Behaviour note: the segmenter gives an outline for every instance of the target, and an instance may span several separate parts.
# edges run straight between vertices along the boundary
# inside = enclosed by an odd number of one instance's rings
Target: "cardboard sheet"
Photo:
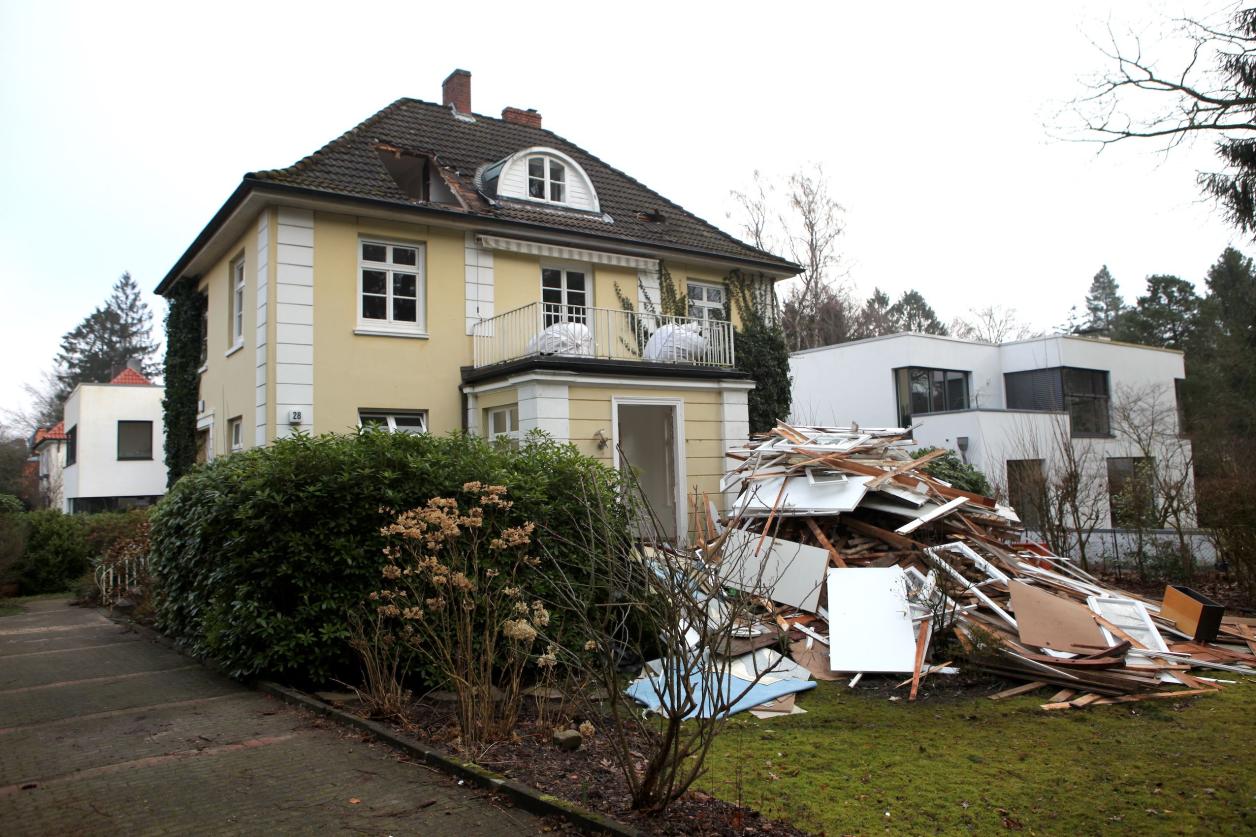
[[[809,648],[805,639],[790,644],[790,655],[796,663],[802,666],[814,677],[818,680],[827,681],[835,681],[846,677],[845,673],[833,671],[830,666],[830,659],[828,646],[815,642]]]
[[[907,591],[905,575],[900,566],[884,568],[835,568],[827,571],[830,667],[835,671],[858,672],[912,672],[915,666],[916,636]]]
[[[722,584],[744,591],[764,595],[774,601],[814,613],[819,603],[821,588],[829,562],[829,554],[827,550],[790,541],[765,538],[760,548],[760,535],[739,530],[728,532],[723,561],[719,567],[720,580]]]
[[[1017,580],[1008,582],[1012,608],[1021,641],[1030,646],[1080,654],[1092,654],[1110,646],[1088,608],[1078,603],[1055,595]]]

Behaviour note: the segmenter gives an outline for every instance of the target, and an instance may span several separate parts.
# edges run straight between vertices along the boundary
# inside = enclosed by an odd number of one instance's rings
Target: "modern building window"
[[[1154,524],[1155,505],[1154,490],[1154,459],[1141,457],[1117,457],[1107,459],[1107,468],[1110,514],[1113,527],[1122,528],[1148,527]]]
[[[75,465],[77,460],[77,426],[71,426],[66,433],[66,466]]]
[[[232,285],[230,301],[230,342],[232,346],[242,344],[244,332],[245,269],[244,257],[242,256],[231,263],[231,281]]]
[[[970,408],[969,387],[970,372],[966,371],[918,367],[905,367],[894,370],[896,395],[900,425],[906,427],[911,426],[912,416],[945,411],[965,410]]]
[[[1107,371],[1065,367],[1057,367],[1008,373],[1004,376],[1008,410],[1069,412],[1071,435],[1075,437],[1110,436],[1110,410],[1109,375]]]
[[[140,421],[122,420],[117,422],[117,459],[122,460],[151,460],[153,456],[153,421]]]
[[[389,411],[359,410],[359,425],[364,428],[372,428],[388,432],[407,433],[415,434],[427,432],[427,415],[425,411]]]
[[[486,424],[489,439],[508,439],[512,444],[517,446],[520,440],[518,409],[517,404],[510,405],[486,410],[487,416]]]
[[[360,259],[359,268],[360,286],[359,325],[368,328],[399,332],[423,333],[426,329],[425,288],[423,261],[423,248],[419,245],[363,240],[360,244]]]
[[[1040,459],[1027,459],[1023,460],[1007,460],[1008,501],[1013,507],[1026,529],[1033,531],[1040,531],[1046,491],[1044,461]]]
[[[574,322],[587,324],[589,299],[588,277],[585,270],[553,266],[542,268],[542,301],[545,327],[561,322]]]
[[[236,417],[228,421],[228,434],[230,442],[230,447],[232,451],[239,451],[243,449],[242,425],[242,417]]]
[[[687,286],[688,317],[711,321],[726,321],[725,290],[723,285],[692,281],[688,281]]]
[[[207,298],[202,294],[198,300],[201,308],[200,327],[200,349],[199,366],[202,370],[206,367],[208,359],[209,333],[209,326],[208,305]]]
[[[1174,380],[1174,390],[1176,410],[1177,426],[1177,431],[1179,435],[1185,435],[1189,430],[1185,405],[1184,379],[1178,378]]]
[[[528,196],[533,199],[559,203],[566,203],[566,167],[560,162],[548,156],[534,156],[528,159]]]

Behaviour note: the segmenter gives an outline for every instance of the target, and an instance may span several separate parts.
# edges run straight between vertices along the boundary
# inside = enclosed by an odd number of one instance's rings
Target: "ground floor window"
[[[1153,459],[1142,457],[1115,457],[1107,459],[1109,500],[1112,526],[1116,528],[1145,528],[1153,525],[1155,512]]]
[[[488,439],[509,439],[514,446],[519,445],[520,437],[519,420],[517,403],[501,407],[487,409],[485,423]]]
[[[1040,531],[1045,497],[1045,476],[1044,461],[1040,459],[1023,459],[1006,461],[1008,493],[1008,499],[1027,530]]]
[[[243,449],[242,426],[242,417],[237,417],[229,420],[228,424],[230,444],[232,451],[238,451]]]
[[[389,432],[410,433],[414,434],[427,432],[427,411],[393,411],[359,410],[359,423],[362,428],[373,428]]]

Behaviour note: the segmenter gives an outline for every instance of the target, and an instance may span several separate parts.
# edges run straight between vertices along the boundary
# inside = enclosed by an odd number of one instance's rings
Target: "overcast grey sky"
[[[1156,35],[1156,20],[1223,7],[1220,3],[643,3],[629,4],[331,3],[41,3],[0,0],[0,353],[0,411],[23,402],[21,386],[51,366],[60,336],[103,300],[117,276],[127,270],[150,291],[247,171],[289,165],[401,95],[439,101],[441,80],[456,66],[473,72],[473,109],[495,115],[506,105],[539,109],[546,125],[707,219],[736,232],[728,190],[748,186],[753,169],[781,178],[805,163],[822,163],[847,214],[841,251],[856,291],[919,289],[946,320],[988,303],[1014,307],[1037,328],[1061,323],[1105,262],[1131,302],[1150,273],[1172,273],[1197,282],[1227,244],[1251,250],[1198,196],[1193,173],[1214,163],[1206,141],[1164,156],[1148,145],[1096,150],[1048,136],[1058,107],[1080,91],[1078,79],[1104,66],[1087,38],[1102,36],[1106,22]],[[149,295],[158,322],[165,306]]]

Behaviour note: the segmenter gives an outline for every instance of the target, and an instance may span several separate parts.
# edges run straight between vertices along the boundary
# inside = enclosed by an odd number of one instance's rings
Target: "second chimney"
[[[530,109],[524,110],[513,107],[505,107],[502,112],[502,119],[507,122],[520,125],[536,128],[542,128],[542,116],[534,109]]]
[[[456,69],[445,79],[442,85],[443,99],[443,106],[453,106],[457,112],[467,114],[471,113],[471,72],[461,69]]]

